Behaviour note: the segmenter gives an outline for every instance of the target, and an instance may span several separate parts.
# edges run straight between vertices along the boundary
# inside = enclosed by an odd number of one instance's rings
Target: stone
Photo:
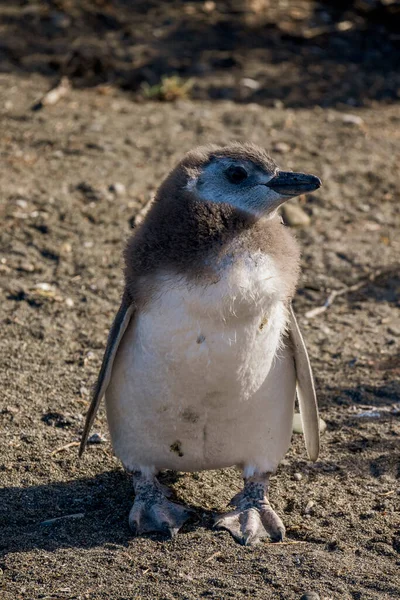
[[[126,188],[124,184],[119,182],[117,182],[110,185],[109,190],[113,193],[118,197],[122,197],[126,195]]]
[[[95,433],[91,435],[88,440],[88,443],[93,444],[101,444],[106,442],[107,441],[105,437],[102,435],[98,433]]]
[[[309,500],[304,510],[304,514],[307,515],[311,513],[314,506],[315,506],[315,502],[313,500]]]
[[[297,204],[286,204],[282,206],[282,215],[284,220],[286,224],[292,227],[305,227],[310,225],[311,220],[308,214]]]
[[[249,78],[243,78],[240,83],[245,87],[246,87],[252,90],[258,90],[261,86],[261,84],[256,80]]]
[[[391,335],[396,336],[394,337],[399,337],[400,335],[400,327],[392,326],[391,326],[387,328],[387,332]]]
[[[294,413],[293,420],[293,424],[292,431],[295,433],[299,433],[297,434],[303,433],[303,427],[300,413]],[[325,421],[321,418],[319,418],[319,429],[322,435],[325,431],[327,426]]]
[[[284,142],[278,142],[273,145],[273,151],[284,154],[289,152],[291,150],[291,146],[288,143]]]
[[[356,115],[346,113],[342,115],[342,120],[345,124],[352,125],[360,126],[364,124],[364,122],[362,118]]]

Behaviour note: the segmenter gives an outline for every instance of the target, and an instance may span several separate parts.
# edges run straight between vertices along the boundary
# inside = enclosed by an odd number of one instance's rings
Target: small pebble
[[[71,253],[72,249],[72,245],[70,243],[66,242],[62,244],[61,248],[61,252],[66,253]]]
[[[342,117],[342,121],[346,124],[352,125],[356,125],[358,126],[363,125],[364,122],[362,118],[356,115],[350,114],[343,114]]]
[[[274,143],[273,150],[276,152],[284,154],[289,152],[291,149],[290,145],[288,143],[284,142],[279,142],[275,144]]]
[[[302,474],[298,472],[295,472],[293,476],[296,481],[298,481],[302,480]]]
[[[359,413],[355,415],[358,418],[379,418],[381,417],[381,413],[378,411],[373,409],[373,410],[364,411]]]
[[[320,596],[315,592],[309,591],[310,592],[306,592],[301,596],[300,600],[320,600]]]
[[[216,3],[212,0],[206,0],[203,5],[202,8],[204,11],[204,12],[209,13],[214,11],[216,7]]]
[[[125,185],[119,182],[117,182],[110,185],[109,190],[113,193],[118,197],[122,197],[126,195],[126,189]]]
[[[99,444],[104,443],[107,441],[105,437],[98,433],[95,433],[89,437],[88,442],[88,443],[95,444]]]
[[[304,514],[310,514],[311,511],[315,504],[315,502],[311,500],[307,502],[307,504],[304,511]]]
[[[62,297],[57,293],[57,288],[51,284],[45,282],[41,283],[37,283],[32,289],[32,292],[36,295],[41,297],[46,298],[52,299],[58,302],[62,301]]]
[[[336,24],[336,28],[337,30],[342,32],[351,30],[354,26],[354,23],[351,21],[346,20],[348,21],[341,21]]]
[[[292,431],[299,434],[303,433],[303,427],[300,413],[295,413],[293,417],[293,422]],[[326,430],[327,426],[325,421],[321,418],[319,420],[319,426],[320,434],[322,435]]]
[[[299,433],[297,434],[303,433],[303,427],[301,419],[301,415],[299,413],[295,413],[293,416],[293,424],[292,429],[294,433]]]
[[[55,27],[62,29],[65,29],[69,27],[71,23],[71,20],[69,16],[62,12],[58,11],[53,11],[50,15],[52,23]]]
[[[399,337],[400,335],[400,328],[392,326],[391,326],[387,328],[387,332],[391,335],[396,336],[394,337]]]
[[[286,204],[282,206],[282,215],[284,220],[286,224],[292,227],[305,227],[310,225],[311,220],[309,216],[299,205],[295,204]]]
[[[257,81],[253,79],[249,78],[243,78],[240,83],[245,87],[246,87],[253,90],[257,90],[260,88],[261,84]]]
[[[74,306],[74,302],[72,298],[67,298],[66,297],[65,302],[67,306],[67,307],[72,308]]]
[[[54,286],[46,282],[41,282],[36,284],[35,283],[34,289],[40,290],[42,291],[49,292],[54,291]]]
[[[21,262],[20,266],[19,264],[19,269],[22,271],[29,272],[31,273],[35,271],[35,269],[34,265],[28,262]]]

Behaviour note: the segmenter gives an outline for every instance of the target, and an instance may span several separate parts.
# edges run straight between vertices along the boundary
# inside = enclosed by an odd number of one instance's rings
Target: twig
[[[41,526],[49,526],[56,522],[60,520],[67,519],[79,519],[84,517],[86,513],[76,513],[74,514],[64,515],[62,516],[46,520],[40,523]]]
[[[80,442],[76,441],[75,441],[67,444],[58,448],[51,452],[51,456],[52,456],[71,447],[78,446],[80,445]]]
[[[395,490],[392,490],[390,491],[382,493],[379,493],[380,496],[385,497],[392,495],[395,493]]]
[[[304,541],[284,541],[282,542],[270,542],[269,545],[276,547],[278,547],[284,545],[291,545],[306,544],[310,542]]]
[[[56,104],[58,101],[70,91],[71,87],[70,80],[66,77],[62,77],[59,83],[55,87],[50,90],[37,102],[32,106],[32,110],[36,111],[42,109],[43,107]]]
[[[355,24],[349,21],[341,21],[332,26],[323,26],[306,29],[302,32],[305,39],[312,39],[319,36],[334,33],[338,31],[343,32],[348,31],[354,28]]]
[[[304,529],[308,531],[311,531],[312,529],[312,527],[310,527],[302,523],[301,526],[294,526],[296,525],[287,528],[287,530],[288,532],[297,531],[300,529]]]
[[[380,275],[384,272],[380,269],[372,273],[365,279],[357,283],[350,286],[346,286],[338,290],[333,290],[329,295],[323,305],[310,310],[305,313],[305,318],[312,318],[326,311],[333,303],[336,298],[351,292],[357,291],[376,279]]]
[[[215,558],[221,555],[223,553],[220,551],[218,551],[214,553],[204,561],[204,563],[208,563],[209,562]]]
[[[154,198],[153,197],[139,210],[134,219],[134,223],[135,227],[141,223],[142,223],[153,202]]]

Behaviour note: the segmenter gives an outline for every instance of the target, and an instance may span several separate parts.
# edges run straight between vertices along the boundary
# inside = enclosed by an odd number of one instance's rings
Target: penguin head
[[[184,172],[185,187],[197,200],[220,204],[228,204],[235,208],[257,217],[268,216],[274,216],[278,207],[292,197],[316,190],[322,185],[319,178],[309,174],[281,171],[276,164],[264,150],[252,144],[244,144],[234,143],[224,147],[218,147],[214,146],[199,148],[187,154],[179,166]]]

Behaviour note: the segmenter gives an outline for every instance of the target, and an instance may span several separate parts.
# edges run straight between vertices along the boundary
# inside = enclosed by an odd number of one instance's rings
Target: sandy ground
[[[400,344],[399,291],[399,186],[398,161],[400,114],[398,105],[376,105],[365,109],[269,108],[252,103],[242,106],[229,102],[136,103],[114,88],[73,91],[56,105],[33,113],[29,107],[48,89],[49,81],[40,75],[6,74],[0,75],[1,286],[3,290],[0,339],[1,415],[0,494],[1,597],[5,599],[154,599],[247,598],[296,600],[309,589],[324,599],[363,600],[400,598],[399,444]],[[295,435],[291,449],[272,481],[271,501],[287,526],[287,541],[282,544],[263,543],[253,548],[240,547],[227,533],[211,530],[212,510],[222,510],[240,487],[240,474],[233,470],[195,474],[165,474],[180,499],[196,509],[196,518],[171,542],[156,537],[132,538],[126,521],[134,493],[108,442],[90,446],[81,461],[77,456],[77,445],[108,329],[122,291],[121,252],[137,216],[171,166],[189,149],[202,142],[250,140],[268,148],[283,168],[309,171],[322,177],[323,188],[300,202],[311,223],[297,230],[303,253],[303,273],[295,304],[314,366],[322,417],[328,422],[318,463],[307,462],[302,436]],[[329,310],[308,320],[304,313],[324,303],[330,292],[360,283],[360,287],[336,298]],[[94,430],[107,437],[106,419],[102,410]],[[359,416],[373,408],[372,417]]]

